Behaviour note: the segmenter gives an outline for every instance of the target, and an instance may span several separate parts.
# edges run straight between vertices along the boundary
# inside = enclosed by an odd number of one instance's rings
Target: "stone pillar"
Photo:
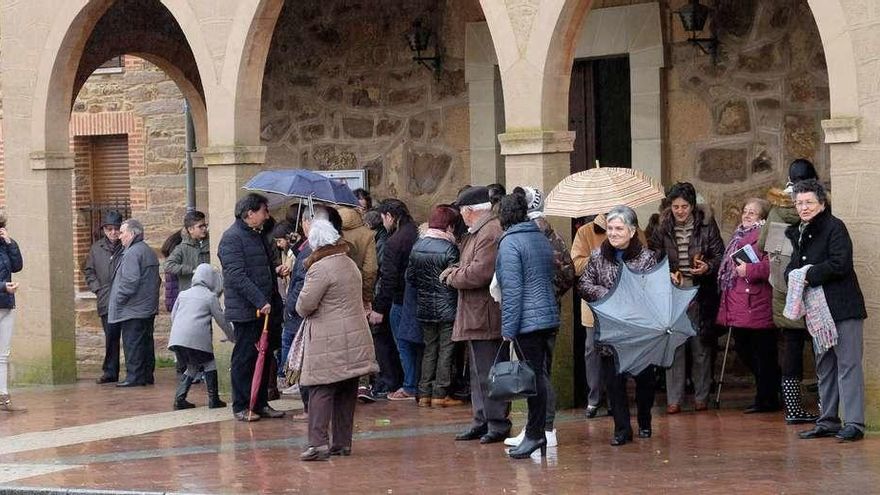
[[[501,146],[501,151],[506,163],[506,187],[509,191],[519,185],[529,185],[537,187],[543,191],[545,195],[560,181],[570,173],[570,154],[573,149],[574,133],[569,131],[536,131],[509,132],[498,136]],[[552,372],[553,382],[557,395],[557,409],[574,407],[573,309],[571,291],[563,297],[560,313],[561,324],[557,338]],[[571,223],[569,218],[547,217],[553,227],[571,247]]]
[[[13,337],[11,378],[15,384],[28,383],[56,384],[76,382],[75,331],[73,277],[71,196],[74,161],[72,152],[41,152],[30,153],[27,168],[14,166],[14,160],[7,160],[6,177],[8,224],[10,234],[18,243],[23,254],[24,270],[12,278],[20,284],[16,297],[16,322]]]
[[[210,245],[212,266],[220,268],[220,261],[217,255],[219,243],[223,233],[234,221],[234,209],[236,201],[246,193],[241,187],[252,177],[260,171],[265,161],[266,146],[215,146],[206,148],[201,153],[201,161],[207,169],[207,194],[208,206],[207,210],[208,220],[211,230]],[[228,371],[232,349],[232,343],[220,341],[226,337],[221,330],[215,328],[213,333],[215,355],[221,383],[223,389],[229,391],[229,375]]]

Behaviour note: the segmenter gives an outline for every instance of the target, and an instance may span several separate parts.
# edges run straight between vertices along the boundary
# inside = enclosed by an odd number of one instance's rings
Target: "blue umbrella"
[[[597,320],[597,341],[615,348],[618,361],[618,373],[638,374],[650,365],[665,367],[671,366],[676,348],[685,343],[688,338],[697,335],[687,314],[687,308],[697,292],[698,287],[680,288],[671,283],[668,262],[665,258],[648,272],[633,272],[623,263],[617,284],[605,297],[589,305],[594,312]]]
[[[242,187],[247,190],[264,193],[270,198],[270,205],[276,206],[290,199],[308,199],[341,205],[358,206],[357,198],[346,184],[338,180],[332,179],[312,171],[301,169],[286,169],[282,170],[270,170],[259,172]]]

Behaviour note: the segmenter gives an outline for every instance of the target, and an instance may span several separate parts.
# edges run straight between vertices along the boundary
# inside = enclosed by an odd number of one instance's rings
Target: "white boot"
[[[551,431],[545,431],[545,435],[547,447],[557,447],[558,443],[557,442],[557,431],[555,428]]]
[[[517,447],[522,442],[525,437],[525,427],[524,427],[517,436],[508,438],[504,440],[504,445],[512,447]]]

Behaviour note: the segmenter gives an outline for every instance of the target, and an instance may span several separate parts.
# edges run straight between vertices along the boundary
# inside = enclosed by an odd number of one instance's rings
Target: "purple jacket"
[[[770,268],[768,255],[757,246],[761,229],[756,229],[745,236],[734,249],[738,249],[747,244],[751,244],[756,253],[760,256],[760,262],[747,264],[747,276],[743,278],[737,276],[733,287],[722,292],[720,305],[716,321],[719,325],[755,329],[768,329],[775,328],[772,316],[772,289],[769,283],[769,276]]]

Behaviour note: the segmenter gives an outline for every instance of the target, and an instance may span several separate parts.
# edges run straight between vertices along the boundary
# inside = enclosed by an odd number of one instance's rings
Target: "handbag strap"
[[[519,344],[517,339],[513,339],[509,341],[504,341],[497,351],[495,358],[493,362],[493,366],[498,363],[498,361],[501,352],[505,345],[505,344],[509,344],[509,348],[512,349],[515,345],[520,355],[524,357],[524,354]]]

